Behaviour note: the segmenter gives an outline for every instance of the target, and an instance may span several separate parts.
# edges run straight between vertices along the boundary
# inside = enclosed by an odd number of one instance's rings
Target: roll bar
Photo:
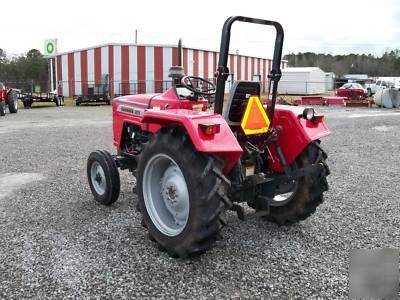
[[[271,26],[275,27],[276,33],[272,68],[268,76],[271,80],[273,84],[272,87],[272,97],[268,104],[268,108],[267,115],[272,123],[274,113],[276,100],[278,83],[281,77],[281,71],[280,67],[281,61],[284,36],[284,32],[280,23],[272,21],[241,16],[232,16],[226,20],[223,26],[221,38],[219,61],[215,75],[217,79],[217,84],[215,98],[214,112],[222,115],[225,89],[225,83],[229,75],[229,69],[227,66],[229,51],[231,27],[233,23],[237,21],[257,24]]]

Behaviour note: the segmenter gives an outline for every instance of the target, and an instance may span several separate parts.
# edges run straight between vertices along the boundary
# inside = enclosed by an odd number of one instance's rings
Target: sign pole
[[[54,89],[54,84],[53,57],[54,59],[57,53],[57,39],[46,39],[44,45],[44,52],[45,56],[49,59],[49,63],[50,71],[49,69],[50,83],[50,91],[51,93]]]
[[[53,58],[49,58],[50,62],[50,91],[48,92],[52,92],[54,90],[53,73]]]

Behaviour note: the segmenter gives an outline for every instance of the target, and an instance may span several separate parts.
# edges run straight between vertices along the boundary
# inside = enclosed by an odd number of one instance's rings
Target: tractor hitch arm
[[[321,174],[325,172],[329,173],[329,170],[325,164],[321,163],[315,163],[317,164],[312,164],[302,168],[289,172],[289,174],[285,174],[274,177],[267,177],[265,174],[261,173],[249,176],[239,185],[233,186],[234,192],[244,191],[250,189],[251,189],[258,185],[262,185],[267,188],[276,186],[283,183],[303,177],[309,174],[315,174],[313,173]]]

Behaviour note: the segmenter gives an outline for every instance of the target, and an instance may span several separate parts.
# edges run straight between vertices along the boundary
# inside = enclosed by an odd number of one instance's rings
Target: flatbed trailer
[[[78,106],[83,103],[95,103],[102,102],[108,104],[106,105],[110,105],[111,101],[111,98],[109,94],[107,93],[95,93],[90,91],[90,88],[88,94],[74,95],[73,98],[75,100],[76,106]]]
[[[103,75],[101,83],[89,83],[82,86],[82,93],[72,96],[77,106],[83,103],[91,103],[95,102],[96,103],[101,102],[110,105],[111,101],[111,96],[109,91],[109,87],[110,83],[109,82],[108,75]]]
[[[299,99],[294,100],[293,103],[296,105],[321,105],[325,106],[334,105],[343,105],[346,99],[345,97],[325,96],[304,96]]]
[[[23,102],[24,108],[28,109],[32,107],[32,104],[37,103],[53,103],[57,106],[63,106],[64,104],[64,97],[55,93],[51,93],[39,92],[37,93],[34,92],[30,93],[19,93],[18,95],[18,99],[19,99]]]

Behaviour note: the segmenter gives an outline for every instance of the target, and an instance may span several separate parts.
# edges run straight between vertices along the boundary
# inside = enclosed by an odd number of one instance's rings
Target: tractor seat
[[[223,116],[227,123],[231,126],[239,126],[240,124],[246,109],[248,101],[250,96],[260,96],[261,87],[260,82],[252,81],[245,81],[239,80],[234,82],[230,90],[228,101],[225,103],[223,111]]]

